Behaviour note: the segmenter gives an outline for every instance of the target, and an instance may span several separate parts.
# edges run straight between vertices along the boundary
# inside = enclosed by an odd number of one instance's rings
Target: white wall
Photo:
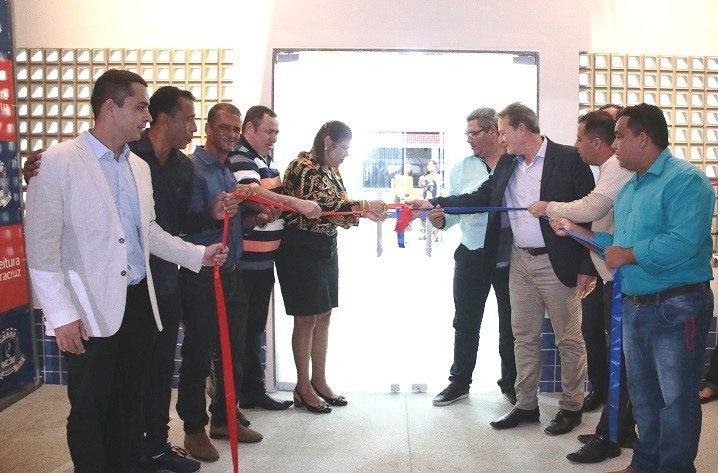
[[[474,0],[404,0],[400,2],[381,0],[265,0],[250,2],[223,0],[14,0],[15,38],[18,47],[232,48],[236,50],[237,76],[235,84],[236,103],[242,110],[258,102],[269,104],[271,99],[271,52],[274,47],[341,48],[416,48],[420,49],[538,51],[540,56],[540,85],[539,104],[543,131],[559,141],[573,143],[577,111],[579,51],[650,53],[697,55],[718,54],[718,31],[714,23],[718,15],[718,2],[707,0],[686,0],[679,2],[664,0],[520,0],[497,2]],[[466,104],[467,110],[482,104]]]

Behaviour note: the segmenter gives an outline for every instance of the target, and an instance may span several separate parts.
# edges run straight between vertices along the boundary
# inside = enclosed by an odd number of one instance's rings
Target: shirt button
[[[124,238],[120,238],[119,241],[120,244],[124,244],[125,243],[125,239]]]
[[[124,270],[122,271],[121,272],[121,276],[126,276],[127,274],[128,273]]]

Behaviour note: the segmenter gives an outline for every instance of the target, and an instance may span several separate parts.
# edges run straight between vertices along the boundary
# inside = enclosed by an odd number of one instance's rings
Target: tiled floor
[[[252,445],[241,445],[239,449],[240,473],[295,472],[299,473],[374,472],[400,473],[433,472],[604,472],[623,469],[630,460],[630,451],[624,450],[622,456],[597,465],[574,465],[565,460],[565,455],[580,447],[574,434],[591,432],[599,418],[598,412],[585,415],[583,423],[575,432],[559,437],[549,437],[541,431],[557,410],[557,395],[540,395],[541,425],[527,425],[508,431],[494,431],[488,424],[511,407],[497,394],[472,394],[469,399],[444,407],[432,407],[432,394],[347,394],[349,407],[337,408],[329,415],[316,415],[294,408],[282,412],[246,411],[253,427],[264,434],[264,442]],[[68,410],[65,386],[43,386],[39,390],[0,413],[0,473],[65,473],[73,470],[65,442],[65,420]],[[699,472],[711,473],[718,470],[718,402],[704,406],[703,433],[696,465]],[[201,465],[204,473],[232,472],[227,441],[216,441],[221,457],[217,463]],[[173,411],[170,435],[172,443],[182,445],[181,424]],[[290,393],[282,392],[277,397],[290,398]]]

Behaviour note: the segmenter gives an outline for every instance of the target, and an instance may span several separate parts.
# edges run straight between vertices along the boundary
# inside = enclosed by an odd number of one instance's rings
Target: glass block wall
[[[209,108],[219,102],[230,102],[233,96],[232,85],[233,51],[228,49],[126,49],[116,48],[96,49],[82,48],[78,49],[19,49],[15,50],[18,117],[20,152],[23,162],[29,152],[69,139],[90,128],[92,124],[90,97],[94,80],[108,69],[126,69],[139,74],[148,82],[150,95],[160,86],[171,85],[190,91],[196,98],[197,132],[186,153],[204,141],[204,126]],[[66,384],[67,374],[64,360],[53,337],[46,337],[40,315],[36,317],[35,329],[43,381],[52,384]]]
[[[32,151],[58,143],[90,128],[92,124],[90,98],[93,81],[106,70],[114,68],[125,69],[138,73],[149,83],[149,94],[161,86],[172,85],[191,91],[196,98],[197,133],[190,149],[204,140],[204,124],[209,108],[219,102],[230,102],[232,97],[232,81],[233,51],[228,49],[126,49],[116,48],[88,49],[16,49],[16,69],[18,120],[20,140],[20,154],[23,159]]]
[[[645,102],[662,108],[668,122],[670,147],[675,156],[686,160],[701,168],[714,183],[718,182],[718,56],[684,56],[587,53],[579,54],[579,111],[581,115],[608,103],[613,103],[627,106]],[[710,326],[707,342],[706,362],[709,363],[717,338],[715,317]],[[714,253],[718,254],[718,227],[716,214],[714,214],[712,229],[714,244]]]

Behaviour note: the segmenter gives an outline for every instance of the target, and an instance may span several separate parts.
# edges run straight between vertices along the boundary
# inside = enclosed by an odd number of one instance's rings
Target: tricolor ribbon
[[[612,319],[611,330],[609,398],[609,433],[611,441],[617,444],[618,416],[618,408],[620,392],[620,367],[622,352],[622,306],[621,277],[619,269],[613,269]],[[396,217],[397,221],[395,227],[399,246],[404,248],[404,232],[414,217],[413,212],[427,213],[429,209],[412,209],[411,205],[405,204],[389,204],[388,208],[396,211],[389,217]],[[445,214],[466,214],[488,212],[527,211],[526,207],[447,207],[443,209]],[[573,231],[561,228],[565,233],[600,252],[606,249],[593,240]],[[246,199],[290,211],[295,210],[276,202],[256,196],[251,196]],[[335,216],[362,215],[368,211],[343,211],[339,212],[323,212],[321,216]],[[381,243],[382,235],[382,227],[381,222],[377,222],[377,256],[381,255],[383,248]],[[427,254],[430,255],[431,248],[430,241],[430,232],[427,230]],[[715,187],[718,183],[713,183]]]

